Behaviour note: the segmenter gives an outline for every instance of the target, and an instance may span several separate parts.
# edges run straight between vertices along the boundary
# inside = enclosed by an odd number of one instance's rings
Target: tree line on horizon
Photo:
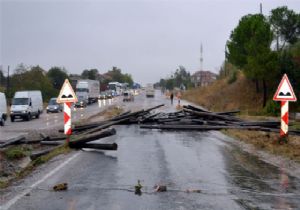
[[[101,75],[97,69],[87,69],[83,70],[81,74],[69,74],[67,70],[63,67],[52,67],[47,71],[38,65],[37,66],[27,67],[21,63],[14,70],[13,74],[9,78],[5,76],[2,69],[0,69],[0,92],[5,92],[7,98],[12,98],[16,91],[27,90],[40,90],[42,93],[44,101],[48,100],[52,97],[57,97],[65,79],[87,79],[96,80],[100,81],[101,89],[104,90],[106,89],[109,82],[116,81],[122,83],[128,83],[130,87],[133,85],[133,80],[131,75],[126,73],[122,73],[122,70],[116,67],[114,67]]]

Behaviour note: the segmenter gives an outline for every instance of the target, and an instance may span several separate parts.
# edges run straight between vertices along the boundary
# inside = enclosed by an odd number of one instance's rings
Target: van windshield
[[[28,105],[29,104],[28,100],[29,102],[29,98],[13,98],[12,103],[12,105]]]
[[[49,105],[57,105],[57,103],[55,99],[49,101]]]

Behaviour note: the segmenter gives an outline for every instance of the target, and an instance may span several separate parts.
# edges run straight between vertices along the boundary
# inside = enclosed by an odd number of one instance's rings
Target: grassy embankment
[[[239,117],[251,120],[266,120],[271,118],[279,120],[279,117],[271,117],[263,115],[262,104],[262,94],[256,94],[254,83],[248,80],[241,74],[239,74],[236,81],[230,84],[228,83],[227,79],[218,80],[213,84],[207,87],[192,89],[183,94],[183,98],[189,101],[202,106],[213,111],[226,111],[240,109],[241,113]],[[296,136],[289,136],[289,140],[288,144],[280,145],[277,142],[279,134],[275,133],[269,133],[258,131],[235,130],[224,130],[223,132],[239,140],[253,145],[258,149],[264,150],[276,155],[280,155],[296,161],[300,163],[300,137]],[[299,127],[296,123],[295,128]]]
[[[62,154],[66,154],[72,151],[67,144],[62,145],[58,147],[54,150],[48,154],[40,157],[30,162],[23,168],[18,166],[18,162],[25,158],[29,158],[30,154],[35,151],[43,149],[39,144],[31,145],[21,144],[23,145],[12,145],[7,148],[0,151],[0,189],[6,188],[8,186],[13,182],[22,178],[23,178],[32,172],[34,169],[50,160],[55,157]],[[112,107],[111,109],[107,109],[94,115],[87,119],[83,121],[86,123],[95,120],[105,120],[120,114],[123,110],[117,107]]]

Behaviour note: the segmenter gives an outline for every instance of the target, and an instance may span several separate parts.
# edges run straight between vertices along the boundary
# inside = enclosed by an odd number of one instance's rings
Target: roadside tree
[[[56,90],[60,90],[65,80],[69,78],[67,72],[65,68],[57,67],[53,67],[47,72],[47,76],[51,82],[53,86]]]
[[[258,82],[261,81],[263,86],[263,108],[266,104],[268,93],[267,94],[268,86],[267,82],[272,78],[276,77],[278,73],[278,61],[277,54],[271,50],[271,44],[273,40],[273,34],[270,25],[264,16],[260,14],[255,14],[253,15],[247,15],[243,17],[239,22],[238,26],[233,30],[231,34],[230,39],[227,44],[228,48],[227,57],[230,62],[243,70],[248,78],[256,81],[258,88]]]

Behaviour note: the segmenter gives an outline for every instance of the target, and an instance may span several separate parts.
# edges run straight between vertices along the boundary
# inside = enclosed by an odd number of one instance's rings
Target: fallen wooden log
[[[39,133],[39,134],[43,141],[46,141],[50,139],[49,135],[47,135],[44,133]]]
[[[196,119],[192,119],[192,121],[197,123],[201,125],[232,125],[231,123],[226,121],[212,120],[204,120]],[[237,125],[239,125],[238,123]]]
[[[112,129],[108,129],[103,131],[96,132],[92,134],[83,134],[73,138],[71,136],[71,139],[69,143],[69,146],[72,148],[76,148],[81,147],[82,144],[92,141],[97,140],[101,138],[102,138],[117,134],[116,133],[116,131],[113,127]]]
[[[65,143],[67,141],[41,141],[40,144],[43,145],[47,145],[52,146],[61,145]]]
[[[21,135],[20,136],[12,138],[6,141],[1,141],[4,143],[0,144],[0,148],[2,148],[6,147],[10,145],[17,144],[21,141],[25,139],[25,136]]]
[[[243,126],[255,126],[270,127],[276,128],[276,127],[280,126],[280,122],[278,121],[251,121],[249,122],[241,122],[240,125]]]
[[[37,159],[38,158],[51,152],[61,146],[57,146],[55,147],[49,148],[41,151],[35,152],[30,155],[30,159],[33,160]]]
[[[194,111],[189,109],[185,109],[184,107],[184,111],[185,111],[198,116],[204,118],[212,120],[213,119],[219,119],[227,121],[240,121],[242,120],[231,116],[222,115],[218,115],[214,113],[204,112]]]
[[[251,126],[247,127],[237,126],[219,126],[201,125],[141,125],[140,128],[149,129],[158,129],[177,130],[192,130],[203,131],[212,130],[231,129],[239,129],[256,130],[261,130],[262,128],[258,126]]]
[[[79,132],[90,129],[100,126],[109,122],[111,121],[108,120],[104,120],[106,121],[102,121],[94,123],[89,123],[82,125],[76,125],[72,128],[72,132]],[[64,131],[64,129],[59,129],[59,132],[63,133]]]
[[[234,110],[232,111],[220,112],[216,112],[216,114],[221,115],[231,115],[235,114],[240,113],[240,110]]]
[[[117,118],[130,114],[131,113],[130,109],[129,111],[127,111],[123,113],[121,113],[121,114],[114,117],[110,119],[110,121],[117,120],[119,119]]]
[[[86,143],[79,146],[82,148],[98,149],[101,150],[116,150],[118,149],[118,145],[116,143],[108,144],[92,143]]]
[[[41,139],[31,140],[23,139],[25,140],[22,140],[18,143],[21,144],[39,144],[42,140]]]
[[[110,121],[118,121],[124,119],[128,119],[132,117],[134,117],[140,114],[145,112],[143,109],[141,110],[127,114],[117,117],[113,118],[114,119]]]
[[[157,113],[147,116],[140,120],[140,123],[146,123],[144,122],[155,121],[152,119],[160,114],[161,113]]]
[[[176,121],[180,121],[180,119],[178,118],[171,119],[165,118],[167,119],[158,119],[157,122],[159,123],[172,122]]]
[[[143,111],[148,112],[149,112],[155,109],[157,109],[163,106],[164,106],[164,104],[160,104],[160,105],[155,106],[151,108],[149,108]]]
[[[206,112],[210,113],[211,112],[207,110],[202,107],[189,105],[185,106],[184,104],[183,108],[193,110],[193,111]]]

